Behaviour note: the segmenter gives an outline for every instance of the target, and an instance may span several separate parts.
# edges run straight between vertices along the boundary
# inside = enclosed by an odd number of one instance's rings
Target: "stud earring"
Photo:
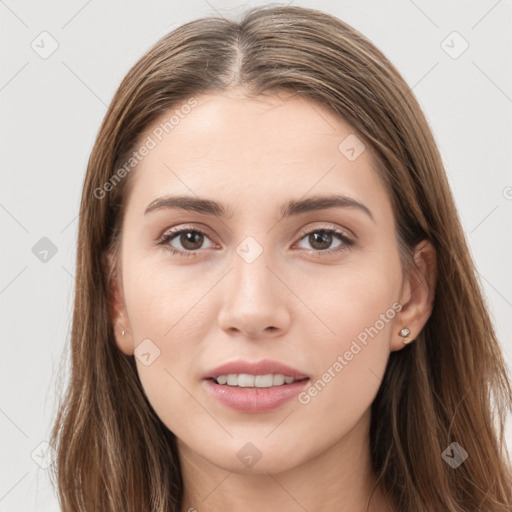
[[[124,336],[125,334],[125,330],[122,330],[121,335]]]
[[[409,336],[410,332],[411,331],[407,328],[403,328],[399,333],[400,336],[404,338],[406,338]],[[415,340],[412,339],[408,340],[406,339],[404,339],[403,342],[403,344],[408,344]]]

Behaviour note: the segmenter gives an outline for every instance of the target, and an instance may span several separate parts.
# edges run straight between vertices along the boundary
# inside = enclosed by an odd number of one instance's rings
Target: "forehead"
[[[375,164],[369,150],[346,122],[327,107],[298,95],[278,93],[250,98],[241,92],[235,91],[201,95],[182,102],[166,112],[146,129],[139,139],[140,144],[150,140],[152,147],[140,161],[134,172],[133,195],[135,201],[148,203],[166,193],[180,193],[223,199],[225,203],[252,206],[267,204],[274,198],[288,199],[300,197],[310,193],[334,192],[345,193],[372,203],[386,201],[384,187],[375,169]]]

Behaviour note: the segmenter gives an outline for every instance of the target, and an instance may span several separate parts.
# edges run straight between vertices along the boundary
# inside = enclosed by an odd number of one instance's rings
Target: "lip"
[[[279,362],[265,359],[257,362],[243,361],[243,360],[228,362],[213,369],[206,374],[203,378],[206,379],[211,379],[216,378],[221,375],[238,374],[264,375],[267,374],[281,374],[292,377],[297,380],[310,377],[296,369]]]
[[[246,387],[248,388],[231,387],[227,385],[220,385],[211,379],[204,379],[203,384],[208,392],[221,403],[226,406],[239,412],[250,413],[262,413],[270,411],[277,408],[293,398],[303,390],[305,386],[309,384],[310,380],[309,378],[289,384],[266,388]]]

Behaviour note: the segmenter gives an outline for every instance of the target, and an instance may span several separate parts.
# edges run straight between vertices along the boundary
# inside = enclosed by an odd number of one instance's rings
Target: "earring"
[[[121,335],[124,336],[125,334],[125,330],[122,330]]]
[[[407,328],[403,328],[399,333],[400,336],[404,338],[406,338],[409,336],[410,332],[411,331]],[[408,340],[406,339],[404,339],[403,342],[403,344],[408,344],[415,340],[412,339]]]

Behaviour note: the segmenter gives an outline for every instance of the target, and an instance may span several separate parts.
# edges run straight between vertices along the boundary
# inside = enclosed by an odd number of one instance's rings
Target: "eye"
[[[200,249],[203,244],[205,237],[208,238],[208,235],[202,231],[196,228],[183,228],[178,230],[173,229],[166,232],[162,235],[158,242],[159,245],[163,245],[165,249],[170,251],[172,254],[185,257],[192,256]],[[170,244],[174,239],[182,246],[177,248],[177,249]]]
[[[303,235],[300,240],[306,240],[311,246],[315,256],[323,256],[325,253],[330,254],[339,252],[350,249],[354,242],[351,238],[343,232],[332,228],[321,228],[312,230]],[[333,249],[328,250],[332,243],[337,241],[340,243]]]
[[[186,257],[195,256],[202,248],[205,238],[209,238],[207,234],[198,228],[192,227],[185,227],[180,229],[172,229],[167,231],[162,235],[157,243],[173,254],[182,257]],[[302,234],[299,241],[306,240],[311,246],[312,256],[324,256],[348,250],[354,245],[354,241],[346,234],[342,231],[331,228],[318,228]],[[328,249],[336,240],[339,243],[333,249]],[[170,243],[174,241],[182,247],[175,247]]]

